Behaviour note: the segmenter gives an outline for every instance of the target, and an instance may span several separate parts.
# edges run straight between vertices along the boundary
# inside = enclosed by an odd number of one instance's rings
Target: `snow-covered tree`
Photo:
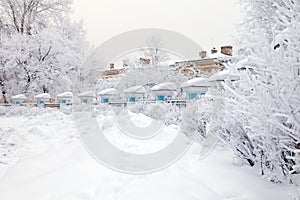
[[[40,1],[32,0],[6,0],[1,1],[0,8],[2,15],[0,18],[2,22],[7,29],[0,29],[2,39],[0,41],[0,85],[3,96],[7,99],[13,94],[24,93],[32,97],[35,93],[48,92],[55,95],[66,90],[72,90],[74,86],[74,82],[78,80],[79,76],[79,69],[81,68],[85,54],[86,45],[84,32],[80,23],[73,23],[67,13],[69,9],[69,1],[61,0],[44,0]],[[16,23],[14,20],[14,15],[16,15]]]
[[[159,35],[153,35],[151,38],[147,39],[145,48],[141,49],[140,54],[142,58],[149,59],[153,65],[159,65],[169,60],[169,56],[166,50],[164,50],[164,45]]]
[[[225,120],[224,137],[229,138],[230,143],[238,156],[248,161],[250,165],[256,165],[260,167],[261,174],[266,178],[274,182],[279,182],[287,180],[293,183],[293,174],[300,172],[299,167],[300,151],[299,147],[300,139],[300,79],[299,75],[300,57],[300,2],[292,0],[266,0],[262,1],[240,0],[244,6],[246,18],[244,24],[240,27],[241,32],[239,41],[241,61],[235,67],[245,70],[242,72],[249,82],[240,81],[234,90],[229,87],[224,86],[232,95],[230,108],[232,114]]]
[[[21,34],[26,34],[31,35],[38,32],[51,24],[51,25],[55,25],[60,24],[61,20],[67,15],[70,9],[71,0],[0,0],[0,32],[5,30],[7,34],[11,34],[17,32]]]

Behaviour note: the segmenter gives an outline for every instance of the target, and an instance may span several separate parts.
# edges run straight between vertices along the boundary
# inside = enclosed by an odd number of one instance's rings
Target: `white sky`
[[[88,40],[98,46],[107,39],[113,36],[123,32],[141,28],[161,28],[176,31],[189,37],[195,41],[204,49],[209,51],[214,46],[218,48],[222,45],[233,44],[235,31],[235,27],[241,20],[242,15],[240,5],[236,2],[239,0],[74,0],[74,19],[78,20],[82,19],[87,33]]]

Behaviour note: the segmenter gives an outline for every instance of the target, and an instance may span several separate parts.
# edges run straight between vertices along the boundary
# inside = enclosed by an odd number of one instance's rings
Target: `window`
[[[189,100],[192,100],[197,98],[197,94],[195,93],[189,93]]]
[[[39,104],[41,104],[41,105],[45,103],[44,100],[39,100]]]
[[[168,100],[172,100],[172,96],[168,96]]]
[[[164,96],[159,96],[157,97],[158,101],[164,101]]]
[[[130,102],[135,102],[135,98],[133,97],[131,97],[129,101]]]
[[[61,104],[66,104],[66,100],[61,100]]]
[[[83,99],[82,102],[83,104],[87,104],[88,102],[88,100],[87,99]]]
[[[104,98],[103,101],[103,103],[108,103],[109,101],[109,99],[108,98]]]
[[[203,95],[204,97],[206,93],[205,92],[201,92],[200,94],[201,98]]]

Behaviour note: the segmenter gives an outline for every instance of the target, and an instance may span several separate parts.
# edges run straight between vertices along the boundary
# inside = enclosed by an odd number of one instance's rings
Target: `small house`
[[[14,104],[19,105],[23,104],[27,98],[26,97],[24,94],[21,94],[13,96],[10,98],[12,99]]]
[[[72,104],[73,98],[73,93],[71,92],[65,92],[63,93],[62,93],[58,95],[57,96],[57,100],[58,100],[60,104],[64,105],[68,105]]]
[[[118,91],[114,88],[108,88],[110,89],[106,89],[99,92],[98,95],[100,96],[102,104],[103,103],[109,103],[114,101],[118,95]]]
[[[185,92],[188,100],[192,100],[205,95],[207,93],[208,89],[210,86],[208,82],[205,78],[200,78],[200,77],[198,78],[194,78],[187,81],[181,84],[180,88]]]
[[[152,87],[151,90],[155,95],[156,96],[156,100],[160,101],[171,100],[172,100],[173,97],[177,89],[177,87],[174,83],[170,82],[164,82],[159,84],[158,84]]]
[[[79,97],[82,104],[94,104],[96,101],[96,96],[94,91],[87,91],[82,93],[81,93],[77,96]]]
[[[51,97],[50,94],[47,93],[43,93],[35,96],[35,99],[37,103],[37,105],[43,105],[50,102]]]
[[[144,98],[146,91],[144,87],[142,86],[134,86],[129,88],[128,88],[123,91],[125,92],[123,92],[126,97],[128,102],[133,102],[134,104],[134,102],[142,100]]]

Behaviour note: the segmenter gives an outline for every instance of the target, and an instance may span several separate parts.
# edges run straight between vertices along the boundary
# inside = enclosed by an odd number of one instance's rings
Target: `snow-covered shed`
[[[80,99],[82,104],[93,104],[95,102],[96,98],[95,92],[93,91],[85,91],[87,92],[83,92],[78,95],[78,96]]]
[[[26,99],[27,99],[25,95],[23,94],[17,94],[19,95],[12,96],[11,99],[13,100],[14,104],[18,105],[23,104]]]
[[[106,103],[113,102],[118,95],[118,91],[114,88],[110,88],[103,90],[98,93],[99,97],[100,95],[101,101],[102,103]]]
[[[207,93],[208,89],[210,86],[209,82],[204,78],[200,78],[200,77],[198,78],[194,78],[187,81],[181,84],[180,89],[181,87],[186,94],[186,95],[189,100],[195,99],[198,97],[203,96]]]
[[[35,100],[36,100],[38,105],[44,105],[45,103],[49,103],[51,98],[50,94],[46,93],[43,93],[35,96]]]
[[[125,95],[129,102],[136,102],[138,100],[142,100],[146,92],[145,88],[142,86],[135,86],[128,88],[123,91],[124,95]]]
[[[60,104],[71,104],[73,99],[73,93],[71,92],[66,92],[62,93],[58,95],[57,94],[57,98]]]
[[[159,84],[158,84],[152,87],[151,90],[156,96],[157,100],[160,101],[164,101],[166,99],[171,100],[173,97],[177,89],[177,85],[171,82],[164,82]]]

